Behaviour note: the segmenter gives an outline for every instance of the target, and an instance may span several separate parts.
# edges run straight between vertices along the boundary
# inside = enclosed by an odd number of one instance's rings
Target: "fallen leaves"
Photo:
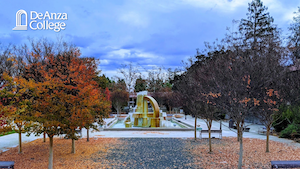
[[[148,138],[136,139],[96,138],[91,138],[89,143],[84,139],[79,139],[76,143],[76,154],[71,154],[71,140],[54,138],[54,168],[59,169],[87,168],[91,169],[102,168],[114,168],[118,167],[123,168],[135,166],[137,168],[143,166],[152,165],[163,166],[173,168],[177,167],[184,162],[192,168],[196,165],[196,168],[237,168],[238,159],[239,145],[235,137],[223,137],[223,139],[213,139],[213,153],[208,153],[208,139],[197,140],[196,142],[191,139],[165,139],[161,138],[151,139]],[[300,154],[300,149],[286,144],[270,141],[270,153],[265,153],[265,140],[244,138],[243,168],[270,168],[270,161],[275,160],[299,160]],[[0,161],[15,161],[15,168],[29,169],[40,168],[47,168],[48,164],[49,146],[49,142],[44,143],[41,138],[32,142],[27,143],[23,145],[23,153],[18,155],[18,148],[13,148],[0,154]],[[145,133],[164,134],[166,133],[156,132],[143,132]],[[156,157],[160,159],[160,163]]]
[[[90,169],[95,168],[112,168],[106,161],[106,156],[110,148],[113,148],[116,144],[121,144],[119,140],[115,138],[98,138],[92,139],[88,142],[84,139],[80,139],[75,142],[76,150],[76,154],[71,154],[71,140],[55,138],[54,141],[54,168],[59,169],[88,168]],[[48,168],[49,144],[48,140],[44,143],[42,139],[39,139],[32,142],[27,143],[23,145],[23,153],[21,154],[18,153],[18,148],[12,148],[9,150],[0,154],[0,161],[15,161],[15,168],[18,169],[23,168],[21,169]],[[95,161],[92,159],[96,155],[99,160]]]
[[[213,152],[208,154],[208,145],[207,140],[198,140],[195,144],[191,144],[187,145],[188,150],[194,155],[196,160],[195,164],[204,168],[237,168],[238,163],[239,143],[235,138],[231,137],[229,138],[223,137],[223,140],[213,140],[213,146],[212,144]],[[270,161],[277,160],[299,160],[300,154],[300,148],[297,148],[273,141],[270,141],[270,152],[268,153],[265,152],[266,146],[266,141],[258,139],[244,138],[243,141],[243,150],[244,148],[243,157],[243,168],[270,168]]]

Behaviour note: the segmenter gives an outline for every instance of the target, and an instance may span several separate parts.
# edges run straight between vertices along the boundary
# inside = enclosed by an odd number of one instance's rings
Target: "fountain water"
[[[124,122],[126,127],[131,127],[132,125],[136,127],[166,127],[167,122],[166,121],[166,117],[167,117],[166,113],[160,110],[156,101],[153,97],[147,95],[147,91],[143,91],[138,93],[137,94],[137,103],[135,107],[133,108],[133,112],[130,112],[128,116],[126,117]],[[152,106],[153,112],[148,112],[148,103],[149,101]]]

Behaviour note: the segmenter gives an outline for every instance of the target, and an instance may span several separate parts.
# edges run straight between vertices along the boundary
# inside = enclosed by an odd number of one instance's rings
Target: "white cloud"
[[[250,0],[234,0],[230,1],[226,0],[181,0],[183,1],[181,2],[186,4],[208,9],[215,8],[224,12],[231,12],[235,11],[238,7],[245,6],[247,6],[249,1]]]
[[[105,59],[101,60],[100,58],[100,64],[103,65],[107,65],[111,62],[110,61]]]
[[[114,50],[109,52],[108,55],[108,57],[116,59],[118,59],[116,58],[120,59],[137,58],[137,62],[138,60],[138,58],[148,58],[147,61],[148,59],[152,60],[150,59],[155,59],[160,58],[159,56],[151,53],[144,52],[140,50],[133,49],[129,50],[131,49],[117,49],[119,50]]]
[[[139,52],[138,54],[137,52],[137,57],[146,58],[156,58],[159,56],[149,53],[145,53]]]
[[[120,21],[124,22],[133,26],[142,27],[147,27],[148,25],[148,21],[147,21],[148,19],[140,12],[136,12],[130,11],[132,12],[122,13],[120,17]]]
[[[114,50],[109,52],[108,55],[108,56],[112,58],[117,58],[115,57],[120,58],[127,58],[131,57],[131,53],[130,50],[126,49],[117,49],[119,50]]]
[[[241,8],[245,8],[243,9],[247,10],[248,4],[253,0],[230,0],[232,1],[226,0],[181,0],[181,3],[198,7],[208,9],[214,9],[214,8],[222,12],[234,12],[238,9]],[[276,20],[285,21],[290,21],[292,20],[294,15],[293,13],[297,11],[297,6],[300,6],[300,1],[297,1],[298,5],[297,5],[292,8],[288,6],[285,5],[286,2],[282,0],[263,0],[263,2],[264,6],[268,7],[268,11],[270,12],[271,16],[276,15]]]

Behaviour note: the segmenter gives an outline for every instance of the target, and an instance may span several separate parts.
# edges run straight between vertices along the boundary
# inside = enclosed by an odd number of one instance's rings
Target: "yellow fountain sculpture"
[[[161,113],[158,105],[156,101],[153,97],[147,95],[147,91],[142,91],[144,92],[139,92],[137,95],[137,107],[135,111],[132,116],[134,120],[134,122],[133,126],[140,127],[160,127],[161,125],[161,121],[166,120],[166,117],[162,117],[162,113]],[[152,106],[153,112],[148,112],[148,100]]]

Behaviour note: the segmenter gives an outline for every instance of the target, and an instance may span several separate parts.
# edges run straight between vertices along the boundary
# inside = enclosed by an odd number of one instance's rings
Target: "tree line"
[[[30,46],[25,45],[15,46],[10,46],[3,48],[0,59],[1,64],[0,71],[1,76],[0,81],[0,119],[1,123],[0,128],[0,132],[6,132],[10,130],[16,130],[19,134],[19,153],[22,153],[22,142],[21,133],[38,135],[43,134],[49,137],[49,145],[50,147],[48,168],[53,168],[53,137],[63,134],[67,138],[72,140],[72,153],[75,153],[75,141],[80,136],[76,135],[77,129],[86,128],[88,133],[91,128],[97,130],[97,125],[103,125],[103,118],[107,117],[111,107],[110,94],[109,90],[102,89],[97,82],[97,76],[99,72],[97,69],[97,60],[90,57],[81,57],[80,50],[76,47],[64,42],[56,43],[44,39],[37,41],[31,40]],[[89,141],[89,136],[86,140]]]
[[[195,124],[198,117],[204,119],[207,125],[209,132],[209,152],[212,152],[211,141],[211,130],[212,120],[220,120],[220,114],[226,114],[234,121],[237,128],[237,139],[240,145],[238,168],[242,168],[243,150],[243,133],[247,127],[245,123],[247,119],[254,117],[266,126],[266,152],[269,152],[269,136],[271,128],[284,120],[288,120],[286,111],[290,111],[289,116],[295,117],[299,112],[299,87],[300,81],[299,77],[300,63],[299,65],[300,53],[299,39],[300,31],[300,7],[295,14],[293,22],[290,26],[290,35],[286,44],[280,33],[280,29],[274,24],[274,20],[261,0],[253,0],[248,5],[247,18],[234,22],[238,28],[228,32],[223,40],[219,41],[217,40],[213,43],[206,43],[206,50],[202,51],[197,50],[197,54],[186,63],[186,67],[184,73],[176,75],[173,84],[173,91],[177,93],[183,105],[188,109],[189,113],[195,115]],[[196,138],[196,124],[195,126],[195,140]],[[292,121],[290,125],[296,125]]]

